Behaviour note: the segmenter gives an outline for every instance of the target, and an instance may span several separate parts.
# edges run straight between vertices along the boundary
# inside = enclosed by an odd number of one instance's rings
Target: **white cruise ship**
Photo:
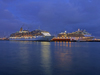
[[[15,33],[12,33],[9,38],[9,40],[23,41],[49,41],[55,36],[51,36],[51,34],[49,32],[41,30],[35,30],[30,32],[27,30],[23,30],[22,26],[20,29],[21,30]]]
[[[94,36],[93,36],[89,33],[84,30],[77,29],[79,30],[71,33],[66,33],[66,31],[64,32],[59,33],[57,37],[56,37],[51,40],[58,41],[70,41],[74,40],[79,41],[86,41],[93,40]]]

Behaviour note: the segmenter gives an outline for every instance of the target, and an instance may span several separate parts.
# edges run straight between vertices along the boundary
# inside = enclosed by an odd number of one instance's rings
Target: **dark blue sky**
[[[56,34],[62,31],[72,32],[77,30],[78,28],[83,29],[84,29],[90,33],[95,36],[100,37],[100,0],[0,0],[0,37],[4,36],[8,36],[12,33],[19,31],[20,27],[24,24],[23,28],[25,29],[29,29],[31,31],[40,27],[40,29],[48,31],[52,34]]]

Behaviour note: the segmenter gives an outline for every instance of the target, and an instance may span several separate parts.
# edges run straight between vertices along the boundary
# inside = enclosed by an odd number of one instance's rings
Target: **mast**
[[[20,30],[21,31],[24,29],[21,27]]]

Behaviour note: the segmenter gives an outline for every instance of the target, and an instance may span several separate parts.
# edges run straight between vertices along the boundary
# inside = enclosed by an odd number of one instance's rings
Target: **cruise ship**
[[[77,29],[79,30],[71,33],[66,33],[66,31],[64,32],[59,33],[58,36],[53,38],[52,40],[55,41],[88,41],[93,40],[94,36],[93,36],[85,30],[83,30]]]
[[[31,32],[27,30],[23,30],[22,26],[20,29],[21,30],[15,33],[12,33],[9,38],[9,40],[22,41],[49,41],[55,36],[51,36],[51,34],[49,32],[41,30],[37,30],[39,29],[35,30],[31,31]]]

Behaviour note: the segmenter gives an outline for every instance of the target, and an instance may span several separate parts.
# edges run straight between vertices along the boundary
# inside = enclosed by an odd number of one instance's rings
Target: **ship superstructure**
[[[91,40],[95,37],[93,36],[85,30],[83,30],[77,29],[79,30],[71,33],[66,33],[66,31],[64,32],[59,33],[58,36],[53,39],[54,40],[63,40],[70,41],[71,40],[84,41],[86,41]]]
[[[35,41],[49,41],[55,36],[51,36],[51,34],[49,32],[41,30],[37,30],[39,29],[35,30],[31,31],[31,32],[27,30],[23,30],[22,26],[20,29],[21,30],[15,33],[12,33],[9,38],[9,40],[22,40],[22,41],[26,40],[30,41],[28,40]]]

